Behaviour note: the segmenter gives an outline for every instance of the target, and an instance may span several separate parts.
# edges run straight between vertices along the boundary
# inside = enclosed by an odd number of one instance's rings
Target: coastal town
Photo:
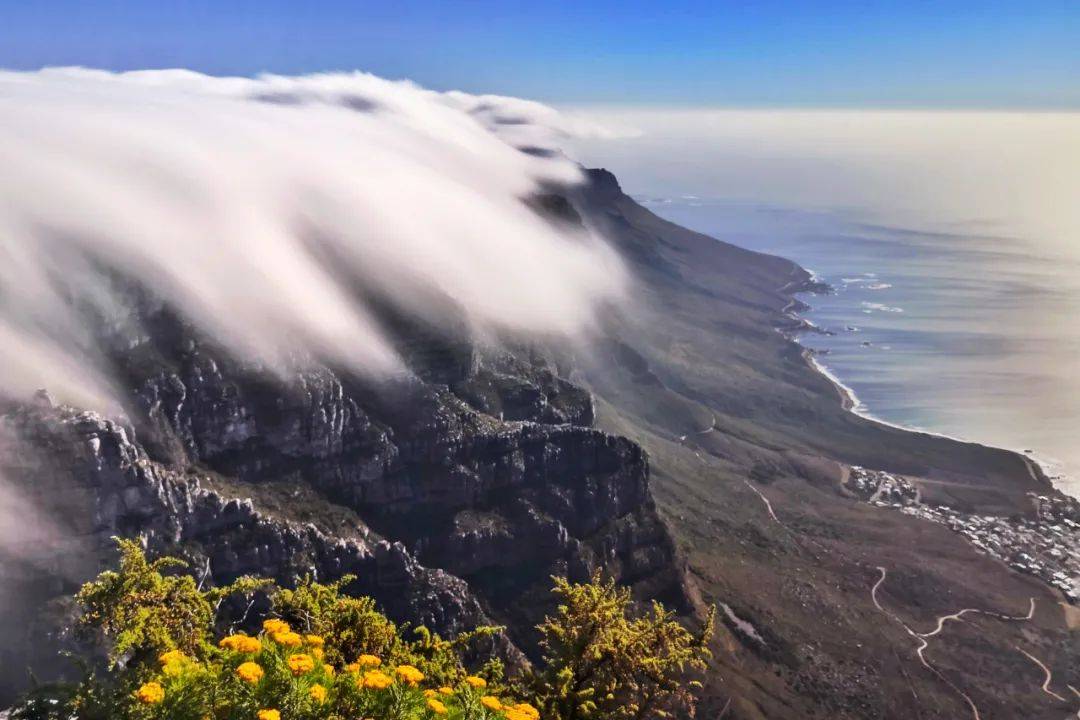
[[[1031,518],[965,514],[948,507],[923,503],[917,486],[904,477],[884,472],[853,466],[844,488],[864,501],[879,507],[895,509],[906,514],[942,524],[967,538],[976,549],[1001,560],[1017,571],[1035,576],[1059,590],[1070,603],[1080,604],[1080,501],[1069,497],[1030,494],[1036,514]]]

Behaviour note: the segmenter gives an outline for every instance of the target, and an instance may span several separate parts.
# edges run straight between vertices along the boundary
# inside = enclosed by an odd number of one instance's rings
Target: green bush
[[[687,672],[704,670],[709,653],[707,645],[714,628],[714,614],[709,615],[701,633],[695,636],[675,621],[673,614],[655,601],[649,614],[634,617],[630,591],[595,575],[590,583],[575,584],[556,577],[553,591],[561,600],[556,616],[547,618],[539,627],[545,668],[533,682],[533,694],[546,716],[563,720],[594,717],[615,720],[666,717],[677,711],[692,712],[700,682],[686,678]]]
[[[409,632],[379,613],[371,599],[351,597],[342,592],[350,577],[328,585],[304,579],[295,589],[283,589],[266,580],[245,577],[230,585],[203,591],[187,573],[165,574],[184,564],[170,557],[149,562],[136,542],[120,540],[121,560],[117,571],[105,572],[78,592],[81,634],[106,641],[109,661],[101,672],[87,671],[80,683],[36,688],[13,711],[14,720],[432,720],[513,720],[664,717],[673,712],[692,711],[694,696],[686,673],[703,669],[713,620],[694,636],[657,603],[647,615],[635,615],[629,592],[597,577],[583,585],[556,578],[554,591],[562,602],[557,613],[539,625],[543,665],[508,681],[497,658],[471,673],[462,665],[462,651],[472,642],[500,632],[499,628],[481,627],[446,641],[421,626]],[[214,639],[222,603],[231,596],[246,600],[249,610],[257,592],[270,596],[270,611],[257,634],[230,631]]]

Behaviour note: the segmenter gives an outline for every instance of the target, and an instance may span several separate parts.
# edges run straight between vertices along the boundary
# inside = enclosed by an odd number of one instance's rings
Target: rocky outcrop
[[[48,515],[55,532],[43,555],[11,581],[35,589],[41,602],[69,593],[111,561],[112,536],[141,537],[153,551],[184,555],[209,583],[223,583],[245,574],[271,576],[286,584],[308,574],[326,580],[352,573],[359,578],[348,590],[373,596],[391,616],[450,633],[482,622],[508,625],[501,652],[513,658],[533,649],[532,628],[550,607],[550,576],[586,579],[597,567],[633,587],[641,597],[660,597],[684,606],[683,577],[670,536],[658,517],[648,487],[648,457],[635,443],[594,429],[591,395],[570,382],[551,354],[537,347],[478,348],[409,327],[406,358],[419,359],[408,377],[374,383],[303,357],[293,370],[269,369],[231,357],[159,303],[132,300],[138,332],[110,330],[114,376],[126,394],[127,416],[117,420],[44,401],[13,405],[0,415],[0,471]]]
[[[214,482],[193,472],[181,472],[152,461],[124,427],[95,413],[63,408],[30,407],[8,413],[0,426],[0,444],[8,475],[20,478],[21,490],[33,496],[35,507],[45,508],[63,551],[37,554],[34,572],[76,582],[93,576],[107,560],[112,536],[141,537],[152,552],[178,552],[192,560],[195,568],[205,567],[205,580],[227,582],[244,575],[271,576],[285,583],[305,575],[332,579],[349,573],[358,577],[349,590],[379,597],[390,615],[450,631],[463,630],[487,619],[465,581],[440,570],[424,567],[399,543],[388,542],[359,525],[338,536],[315,524],[290,521],[264,511],[249,497],[233,497],[206,486]]]

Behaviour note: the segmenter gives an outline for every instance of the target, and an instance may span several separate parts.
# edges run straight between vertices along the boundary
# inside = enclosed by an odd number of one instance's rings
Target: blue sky
[[[0,67],[24,69],[73,64],[112,69],[185,67],[213,74],[295,73],[360,69],[395,78],[408,77],[428,87],[520,95],[557,103],[611,103],[702,106],[771,106],[1080,108],[1080,0],[890,2],[745,0],[741,2],[672,2],[632,0],[589,2],[444,2],[404,0],[396,2],[265,0],[257,2],[122,2],[115,0],[65,2],[0,0]]]

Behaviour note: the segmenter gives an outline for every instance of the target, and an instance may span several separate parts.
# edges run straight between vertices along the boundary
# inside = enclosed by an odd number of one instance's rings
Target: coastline
[[[896,423],[877,416],[860,400],[854,388],[848,385],[830,368],[818,358],[820,354],[799,342],[799,336],[808,332],[829,332],[797,314],[812,307],[798,295],[815,295],[833,292],[832,286],[822,280],[812,271],[806,269],[791,261],[799,271],[806,273],[805,279],[793,281],[779,289],[791,299],[781,310],[781,314],[792,322],[789,326],[779,326],[776,330],[800,347],[800,356],[808,365],[828,380],[837,392],[843,409],[863,419],[898,430],[1011,452],[1022,458],[1028,465],[1033,477],[1046,485],[1049,490],[1080,500],[1080,491],[1076,496],[1053,481],[1055,476],[1064,477],[1060,464],[1019,448],[993,445],[924,428]]]
[[[839,345],[850,339],[807,336],[843,327],[844,312],[818,311],[840,303],[832,296],[803,297],[802,292],[826,290],[819,280],[780,252],[753,249],[675,224],[617,193],[613,177],[595,170],[602,185],[588,196],[583,215],[611,237],[632,267],[650,311],[620,316],[612,334],[621,343],[604,348],[589,378],[602,428],[637,439],[650,457],[650,486],[700,596],[726,603],[738,619],[753,624],[769,645],[766,649],[742,631],[736,621],[718,609],[727,634],[719,673],[709,676],[707,717],[720,716],[730,697],[771,717],[810,716],[825,706],[863,717],[914,716],[928,708],[953,717],[958,709],[954,691],[931,673],[905,672],[916,649],[899,627],[882,625],[870,598],[877,565],[889,568],[882,604],[929,632],[937,619],[967,605],[1021,615],[1036,596],[1038,619],[1023,637],[976,625],[967,627],[979,640],[949,641],[935,651],[958,687],[979,687],[978,700],[988,716],[1021,717],[1033,704],[1016,681],[1016,669],[997,658],[1012,658],[1017,641],[1053,667],[1073,661],[1073,648],[1061,644],[1065,613],[1078,614],[1058,589],[979,550],[968,535],[992,548],[998,535],[1003,555],[1025,553],[1056,524],[1028,493],[1064,498],[1033,476],[1025,458],[1013,452],[894,428],[861,416],[865,410],[846,393],[847,358],[818,356],[816,368],[794,337],[817,349]],[[882,469],[875,477],[923,478],[913,512],[955,507],[955,516],[939,511],[941,523],[906,517],[891,496],[877,495],[889,508],[876,509],[843,483],[857,467]],[[879,401],[862,387],[880,358],[863,356],[869,374],[852,383],[872,406]],[[797,647],[814,648],[812,661],[787,653]],[[821,378],[834,362],[844,371],[832,380]],[[1039,559],[1051,576],[1065,569]],[[837,622],[844,624],[844,637],[836,641]],[[865,678],[847,670],[872,668]]]
[[[793,323],[789,326],[776,328],[783,336],[801,348],[800,356],[807,365],[826,378],[837,392],[844,410],[879,425],[903,431],[1012,453],[1022,459],[1032,480],[1045,487],[1045,492],[1027,491],[1035,514],[1035,519],[999,513],[980,513],[961,510],[946,503],[927,503],[918,484],[913,484],[903,475],[851,465],[843,483],[845,489],[868,503],[942,525],[963,536],[976,551],[1002,562],[1013,572],[1036,578],[1058,596],[1062,606],[1075,608],[1080,602],[1080,505],[1080,498],[1055,484],[1044,462],[1029,453],[1010,448],[988,445],[941,433],[906,426],[876,418],[862,402],[854,389],[842,381],[833,370],[818,359],[818,353],[800,343],[798,336],[805,332],[823,330],[796,315],[797,310],[810,307],[804,302],[795,298],[783,308],[784,314]],[[793,292],[822,292],[819,281],[810,289],[794,289]]]

